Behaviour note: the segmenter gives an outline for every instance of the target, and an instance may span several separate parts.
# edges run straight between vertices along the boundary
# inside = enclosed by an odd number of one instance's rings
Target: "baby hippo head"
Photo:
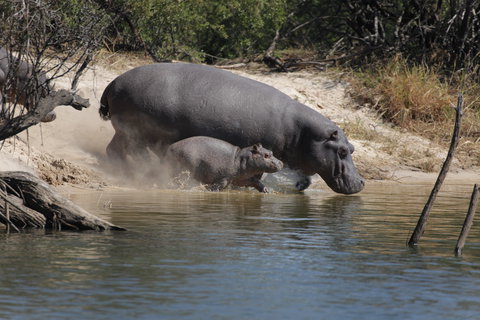
[[[263,148],[261,144],[259,143],[247,148],[250,154],[247,163],[247,167],[254,170],[257,170],[268,173],[273,173],[278,171],[283,168],[283,162],[276,158],[270,150]]]

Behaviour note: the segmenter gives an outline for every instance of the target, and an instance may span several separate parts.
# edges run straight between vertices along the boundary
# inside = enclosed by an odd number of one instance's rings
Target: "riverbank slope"
[[[266,83],[282,91],[297,100],[318,111],[335,122],[345,130],[349,139],[356,149],[353,158],[362,175],[368,180],[383,180],[402,182],[419,180],[434,181],[447,151],[445,147],[407,131],[393,126],[382,121],[380,116],[366,106],[356,104],[349,96],[349,84],[334,72],[321,72],[309,70],[287,73],[272,73],[260,65],[252,64],[239,69],[229,69],[228,71]],[[95,188],[116,185],[115,174],[104,172],[105,148],[115,132],[109,122],[101,120],[98,114],[99,100],[104,89],[116,76],[136,66],[150,62],[140,59],[129,59],[125,57],[116,57],[112,63],[96,64],[85,73],[79,85],[79,94],[89,99],[91,107],[80,112],[69,107],[57,107],[57,118],[54,122],[41,124],[31,128],[17,137],[6,140],[0,152],[0,170],[25,170],[37,173],[42,178],[53,185],[70,184]],[[480,168],[471,166],[469,158],[464,156],[455,158],[448,179],[467,182],[480,180]],[[65,78],[56,83],[56,88],[68,88],[71,79]],[[319,188],[327,188],[316,178]]]

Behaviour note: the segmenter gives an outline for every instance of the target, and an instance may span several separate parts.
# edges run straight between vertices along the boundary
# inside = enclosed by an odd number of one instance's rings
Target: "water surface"
[[[86,191],[70,192],[70,198],[91,212],[126,228],[128,232],[32,232],[24,234],[0,234],[0,319],[478,319],[480,312],[480,229],[474,225],[461,258],[454,257],[453,251],[468,205],[471,185],[449,185],[444,188],[435,205],[426,233],[416,249],[407,249],[406,244],[431,189],[431,185],[386,184],[372,183],[358,195],[344,196],[321,190],[309,190],[302,194],[263,194],[253,191],[212,192],[155,190]]]

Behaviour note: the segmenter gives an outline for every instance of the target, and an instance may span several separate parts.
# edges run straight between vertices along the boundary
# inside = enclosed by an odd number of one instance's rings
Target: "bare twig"
[[[0,193],[0,198],[2,198],[5,202],[5,215],[0,212],[0,219],[6,222],[7,228],[11,226],[11,227],[15,229],[15,231],[20,232],[20,231],[10,219],[9,204],[16,205],[11,202],[11,200],[10,202],[6,196],[1,190]]]

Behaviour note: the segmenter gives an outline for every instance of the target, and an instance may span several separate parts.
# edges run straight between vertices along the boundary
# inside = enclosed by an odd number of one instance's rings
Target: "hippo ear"
[[[338,130],[334,130],[330,135],[329,140],[336,140],[338,136]]]
[[[261,143],[257,143],[253,145],[252,151],[256,153],[259,153],[262,148],[262,147]]]

